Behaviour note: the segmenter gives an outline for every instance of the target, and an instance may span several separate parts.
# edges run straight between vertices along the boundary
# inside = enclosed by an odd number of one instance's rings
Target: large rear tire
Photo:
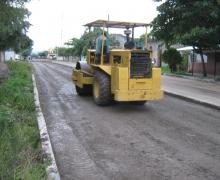
[[[102,106],[100,105],[105,106],[110,105],[112,102],[113,101],[111,91],[111,81],[109,75],[108,75],[105,73],[98,70],[96,70],[94,76],[93,93],[93,97],[96,104]]]

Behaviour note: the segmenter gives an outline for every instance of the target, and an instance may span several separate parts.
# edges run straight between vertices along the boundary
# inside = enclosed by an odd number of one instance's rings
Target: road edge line
[[[32,74],[32,79],[34,91],[35,110],[36,110],[38,125],[40,136],[43,153],[44,154],[45,154],[47,159],[49,159],[50,163],[47,167],[46,169],[47,177],[48,180],[59,180],[61,179],[60,176],[56,163],[55,157],[53,151],[50,139],[47,129],[45,119],[41,109],[40,103],[38,90],[36,84],[36,82],[34,74]]]
[[[182,99],[186,101],[191,102],[198,104],[203,105],[207,107],[213,108],[217,110],[220,110],[220,106],[213,104],[203,101],[189,97],[188,97],[181,95],[165,90],[164,89],[164,93],[170,96],[176,97],[177,98]]]

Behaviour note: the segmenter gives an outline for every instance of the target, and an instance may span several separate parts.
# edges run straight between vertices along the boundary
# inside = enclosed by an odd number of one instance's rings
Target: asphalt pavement
[[[220,116],[219,110],[166,95],[162,100],[156,101],[149,101],[143,106],[135,106],[128,103],[120,103],[107,107],[99,107],[94,104],[92,97],[79,97],[76,93],[75,88],[71,79],[72,68],[67,66],[62,66],[57,64],[44,62],[33,62],[34,72],[39,93],[42,110],[44,115],[51,140],[58,168],[62,179],[67,180],[130,180],[174,180],[178,179],[208,180],[216,180],[220,179]]]

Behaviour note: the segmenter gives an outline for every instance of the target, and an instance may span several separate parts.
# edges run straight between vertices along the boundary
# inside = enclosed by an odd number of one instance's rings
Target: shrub
[[[181,55],[183,60],[181,62],[179,66],[179,70],[183,72],[187,72],[188,66],[188,62],[189,52],[183,52]]]
[[[168,64],[171,71],[172,72],[176,72],[177,68],[177,65],[181,64],[182,60],[182,58],[179,52],[174,48],[169,48],[168,50],[164,51],[163,55],[162,53],[162,58],[164,62]]]

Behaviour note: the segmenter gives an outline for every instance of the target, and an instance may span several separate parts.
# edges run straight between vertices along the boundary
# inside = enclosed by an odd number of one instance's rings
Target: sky
[[[157,14],[156,7],[160,4],[150,0],[139,0],[135,1],[133,0],[129,2],[128,0],[107,0],[109,1],[101,0],[33,0],[26,5],[26,6],[32,14],[29,18],[29,22],[33,25],[29,28],[28,36],[34,41],[33,52],[37,52],[50,49],[59,46],[63,46],[64,43],[69,41],[72,37],[78,38],[82,35],[85,29],[84,24],[100,19],[107,20],[109,15],[109,20],[120,21],[150,23]],[[144,33],[146,30],[138,30],[135,36],[137,37]],[[123,31],[120,32],[110,29],[110,33],[123,33]]]

